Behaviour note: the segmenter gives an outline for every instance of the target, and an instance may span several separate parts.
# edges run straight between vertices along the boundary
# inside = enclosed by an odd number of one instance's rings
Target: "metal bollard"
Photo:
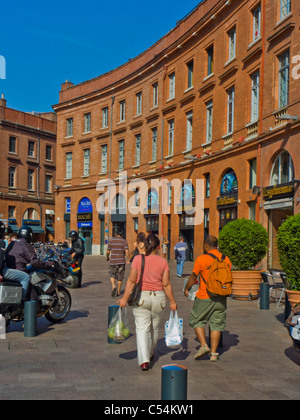
[[[119,306],[117,305],[110,305],[108,309],[108,328],[109,326],[111,321],[116,314],[119,309]],[[108,344],[120,344],[113,339],[111,339],[107,334],[108,340]]]
[[[261,283],[260,292],[260,309],[263,310],[269,310],[269,295],[270,287],[268,283]]]
[[[24,331],[24,337],[35,337],[37,334],[37,317],[36,302],[34,301],[27,301],[29,302],[25,302],[25,311],[24,316],[25,314]]]
[[[161,400],[166,401],[182,401],[187,400],[187,380],[188,374],[187,376],[188,371],[186,367],[178,365],[167,365],[162,367],[161,397]]]

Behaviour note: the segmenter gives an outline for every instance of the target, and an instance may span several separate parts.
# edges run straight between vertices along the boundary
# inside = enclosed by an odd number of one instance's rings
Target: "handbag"
[[[145,264],[145,256],[144,254],[140,255],[142,256],[141,273],[139,281],[134,287],[131,293],[127,302],[129,306],[131,306],[138,301],[140,296],[142,284],[142,280],[144,272]]]
[[[171,311],[169,320],[165,323],[165,340],[166,346],[171,348],[179,346],[182,343],[183,339],[183,319],[178,317],[178,314],[176,310],[174,315],[173,316],[173,311]]]

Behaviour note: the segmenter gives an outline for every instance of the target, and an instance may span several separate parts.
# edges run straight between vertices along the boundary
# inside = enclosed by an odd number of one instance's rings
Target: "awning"
[[[47,230],[52,234],[54,234],[54,228],[50,226],[46,226],[46,230]]]
[[[45,233],[44,229],[40,226],[35,226],[31,225],[31,226],[28,225],[32,230],[34,234],[36,234]]]
[[[292,197],[288,197],[290,198],[276,199],[278,200],[267,201],[265,202],[264,207],[265,210],[280,209],[292,209],[294,205],[294,198]]]
[[[18,232],[19,231],[19,227],[16,225],[8,224],[8,227],[11,228],[13,232]]]
[[[55,214],[54,210],[46,209],[46,212],[44,212],[48,215],[55,215]]]

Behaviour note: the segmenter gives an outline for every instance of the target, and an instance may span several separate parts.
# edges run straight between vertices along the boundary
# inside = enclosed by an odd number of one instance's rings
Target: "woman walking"
[[[166,297],[170,303],[170,309],[174,311],[178,309],[174,298],[172,286],[170,280],[170,274],[167,261],[158,255],[160,245],[160,241],[156,235],[150,235],[146,240],[145,247],[146,251],[145,258],[145,266],[142,281],[142,291],[138,302],[133,305],[133,313],[135,321],[137,341],[138,362],[142,370],[148,370],[150,361],[154,354],[154,350],[158,340],[159,326],[166,304]],[[121,307],[125,307],[131,292],[140,278],[142,262],[142,256],[138,255],[134,259],[131,267],[131,271],[127,282],[123,298],[117,302]]]

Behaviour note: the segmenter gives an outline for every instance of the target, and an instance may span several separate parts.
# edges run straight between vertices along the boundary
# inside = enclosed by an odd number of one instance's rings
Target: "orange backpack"
[[[231,271],[225,261],[226,255],[225,257],[224,253],[220,259],[213,254],[209,253],[207,255],[211,256],[214,260],[211,266],[209,271],[209,275],[207,281],[205,281],[201,273],[201,276],[206,286],[208,294],[212,296],[218,296],[229,297],[232,293],[232,283],[233,281]]]

